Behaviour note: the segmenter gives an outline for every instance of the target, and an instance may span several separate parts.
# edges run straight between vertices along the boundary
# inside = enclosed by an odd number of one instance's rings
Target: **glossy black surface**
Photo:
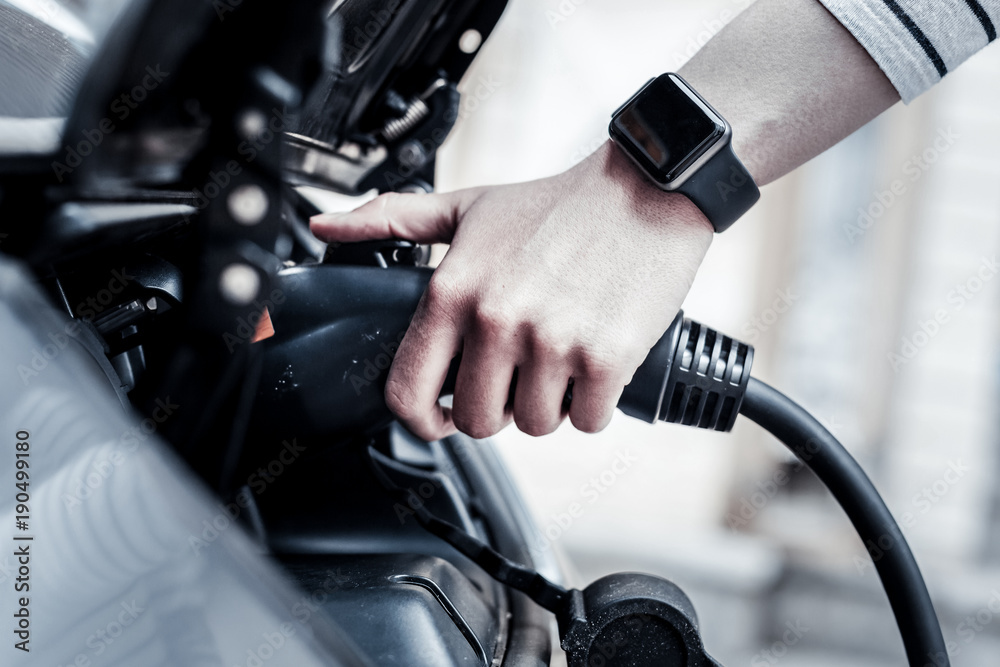
[[[676,178],[725,133],[725,122],[679,83],[676,75],[665,74],[648,83],[612,120],[612,133],[626,140],[623,144],[630,152],[659,183],[668,183]]]

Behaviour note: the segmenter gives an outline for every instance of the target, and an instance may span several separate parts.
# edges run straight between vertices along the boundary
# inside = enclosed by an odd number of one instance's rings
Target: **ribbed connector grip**
[[[625,413],[648,422],[663,421],[719,431],[730,431],[737,418],[750,375],[753,358],[753,347],[679,315],[654,348],[624,391],[618,407]]]
[[[749,378],[753,357],[753,347],[685,318],[681,329],[680,337],[659,417],[661,421],[683,424],[718,431],[730,431],[737,418]]]

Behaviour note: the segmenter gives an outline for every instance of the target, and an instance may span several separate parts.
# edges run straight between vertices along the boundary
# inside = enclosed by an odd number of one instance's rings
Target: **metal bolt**
[[[403,167],[413,170],[419,170],[427,163],[428,157],[422,145],[417,140],[410,140],[400,147],[398,155],[398,160]]]
[[[251,303],[258,294],[261,283],[259,275],[253,268],[246,264],[231,264],[222,271],[220,282],[220,290],[224,298],[231,303],[238,306],[243,306]]]
[[[260,223],[268,211],[269,203],[267,195],[260,186],[253,184],[247,184],[236,187],[230,194],[227,203],[230,215],[240,224],[250,226]]]

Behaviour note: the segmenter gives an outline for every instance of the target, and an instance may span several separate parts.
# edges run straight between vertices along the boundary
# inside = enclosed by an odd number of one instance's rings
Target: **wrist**
[[[623,205],[629,207],[632,212],[665,229],[673,228],[678,223],[711,236],[715,234],[711,223],[698,207],[681,193],[664,191],[651,182],[631,160],[609,139],[588,158],[610,195],[621,198]]]
[[[782,132],[787,132],[787,122],[774,120],[765,104],[747,104],[727,92],[729,84],[688,65],[679,71],[719,112],[726,120],[732,129],[731,145],[733,150],[758,186],[762,187],[780,176],[772,156],[767,149]]]

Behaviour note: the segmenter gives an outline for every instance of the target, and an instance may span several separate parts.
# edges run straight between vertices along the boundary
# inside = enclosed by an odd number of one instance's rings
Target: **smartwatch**
[[[761,194],[751,175],[732,149],[732,129],[728,122],[677,74],[668,73],[651,80],[614,113],[609,130],[611,138],[654,184],[664,191],[677,192],[686,196],[703,212],[718,233],[727,229],[756,203]]]

